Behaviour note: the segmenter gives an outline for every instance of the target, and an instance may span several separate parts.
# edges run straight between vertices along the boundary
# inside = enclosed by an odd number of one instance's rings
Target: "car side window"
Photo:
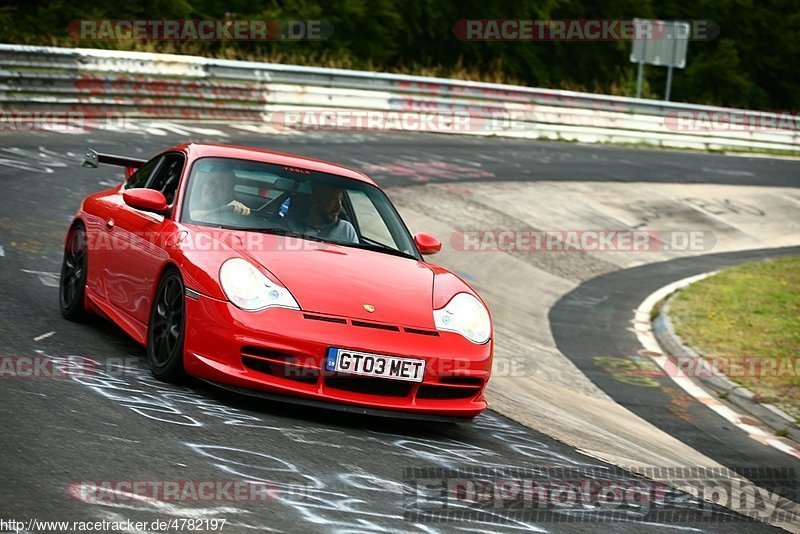
[[[389,229],[380,215],[375,206],[363,191],[357,190],[349,190],[348,193],[362,236],[379,243],[387,245],[392,247],[396,247],[395,242]]]
[[[146,163],[135,172],[127,181],[125,185],[125,189],[140,188],[146,187],[150,177],[160,161],[162,157],[159,155]]]
[[[148,187],[152,189],[160,191],[165,197],[168,204],[172,205],[184,164],[184,158],[183,154],[173,153],[164,155],[163,163],[160,165]]]

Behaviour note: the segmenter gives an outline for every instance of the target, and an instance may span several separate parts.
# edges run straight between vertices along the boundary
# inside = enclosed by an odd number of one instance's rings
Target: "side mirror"
[[[442,247],[442,243],[435,237],[429,234],[423,233],[418,233],[414,235],[414,242],[422,255],[431,255],[440,251]]]
[[[164,195],[159,191],[143,188],[133,188],[123,192],[123,199],[127,205],[139,210],[151,212],[163,215],[167,208],[167,204]]]

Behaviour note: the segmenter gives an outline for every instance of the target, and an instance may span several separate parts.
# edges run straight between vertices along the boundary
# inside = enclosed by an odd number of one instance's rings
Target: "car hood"
[[[283,285],[288,288],[304,311],[343,316],[368,321],[435,329],[432,311],[434,272],[424,262],[379,252],[331,244],[263,234],[263,247],[243,246],[248,240],[244,232],[232,232],[228,244],[239,253],[264,267]],[[367,310],[374,307],[373,313]]]

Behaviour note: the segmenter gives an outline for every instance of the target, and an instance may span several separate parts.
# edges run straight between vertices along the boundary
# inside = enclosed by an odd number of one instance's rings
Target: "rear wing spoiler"
[[[99,164],[107,164],[120,166],[137,169],[143,166],[147,160],[107,154],[101,154],[92,149],[88,149],[82,167],[93,168],[97,168]]]

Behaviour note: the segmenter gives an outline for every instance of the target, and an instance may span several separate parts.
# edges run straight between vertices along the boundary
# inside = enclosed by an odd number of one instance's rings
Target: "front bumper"
[[[487,407],[484,390],[491,372],[493,341],[477,346],[455,333],[352,320],[348,318],[312,312],[275,308],[257,312],[245,312],[229,303],[204,296],[186,299],[187,316],[184,364],[188,373],[208,381],[240,389],[263,393],[268,397],[278,395],[376,410],[465,419],[473,418]],[[335,373],[324,370],[325,357],[329,347],[347,348],[352,350],[426,360],[424,381],[415,383]]]

